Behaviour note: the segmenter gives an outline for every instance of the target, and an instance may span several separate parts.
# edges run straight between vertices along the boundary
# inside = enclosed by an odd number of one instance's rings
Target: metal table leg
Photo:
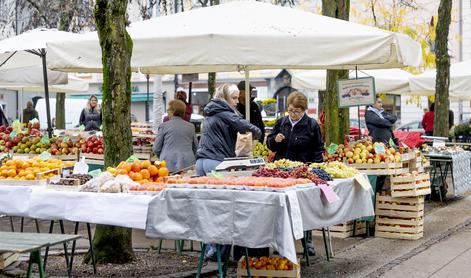
[[[92,239],[90,223],[86,223],[88,236],[89,240],[90,253],[92,258],[92,262],[94,274],[96,274],[97,273],[96,266],[95,256],[93,247],[93,243]]]
[[[64,254],[67,268],[68,272],[68,277],[70,278],[71,276],[70,270],[69,267],[69,260],[68,255],[67,244],[65,241],[63,244],[64,250]],[[64,223],[63,225],[63,220],[59,220],[60,228],[62,234],[65,234]]]
[[[201,249],[201,253],[199,257],[199,260],[197,270],[196,278],[199,278],[201,274],[201,271],[203,263],[204,256],[206,248],[206,244],[202,244]]]
[[[44,260],[44,269],[46,269],[48,254],[49,250],[49,246],[46,247],[46,248]],[[51,220],[49,230],[50,235],[53,231],[54,225],[54,220]]]
[[[46,277],[45,273],[45,269],[44,265],[41,260],[41,256],[39,248],[38,250],[31,251],[30,255],[27,272],[27,276],[28,278],[32,277],[32,267],[34,263],[38,264],[39,273],[39,277],[41,278],[45,278]]]

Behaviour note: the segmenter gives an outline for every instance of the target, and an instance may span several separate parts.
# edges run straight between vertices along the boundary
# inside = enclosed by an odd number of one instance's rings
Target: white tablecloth
[[[17,216],[28,217],[47,220],[62,220],[119,226],[140,229],[145,229],[148,205],[153,196],[144,195],[105,193],[94,193],[82,192],[60,191],[49,189],[43,186],[8,186],[0,185],[0,214],[5,214],[11,216]]]

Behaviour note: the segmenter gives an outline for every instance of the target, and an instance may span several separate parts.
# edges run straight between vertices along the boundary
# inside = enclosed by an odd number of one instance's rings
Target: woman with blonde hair
[[[252,132],[254,139],[260,138],[261,133],[260,129],[246,120],[242,118],[236,108],[238,101],[239,91],[236,85],[230,84],[224,84],[218,87],[212,100],[208,103],[204,109],[204,114],[205,118],[201,135],[200,143],[197,154],[196,170],[198,176],[203,176],[211,172],[220,163],[226,158],[236,157],[235,148],[238,133]]]
[[[197,148],[197,142],[194,125],[183,119],[185,115],[186,107],[185,103],[180,100],[173,100],[168,103],[168,109],[167,109],[169,120],[160,125],[154,145],[153,150],[160,160],[165,160],[168,169],[172,172],[178,171],[191,166],[195,164],[195,156]]]
[[[89,99],[86,106],[82,111],[80,116],[79,123],[80,125],[84,125],[86,131],[96,130],[100,130],[102,119],[100,106],[99,106],[97,97],[95,95],[91,95]]]

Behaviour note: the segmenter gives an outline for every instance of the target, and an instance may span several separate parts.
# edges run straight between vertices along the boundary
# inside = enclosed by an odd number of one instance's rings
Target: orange
[[[120,162],[116,168],[120,169],[124,169],[124,168],[126,164],[126,163],[127,162],[123,161],[121,162]]]
[[[8,166],[15,166],[16,164],[14,160],[8,160],[8,162],[7,160],[5,164]]]
[[[164,177],[169,175],[169,171],[166,167],[162,167],[160,168],[159,169],[159,177]]]
[[[160,167],[166,167],[166,161],[164,160],[163,159],[160,163]]]
[[[136,172],[140,172],[141,168],[141,165],[139,161],[135,161],[132,165],[132,171]]]
[[[140,175],[141,174],[143,179],[146,180],[150,178],[150,173],[148,169],[143,169],[140,171]]]
[[[17,173],[16,174],[16,170],[10,169],[12,170],[8,170],[8,176],[11,177],[15,177]]]
[[[132,164],[130,163],[125,163],[124,168],[128,173],[131,172],[132,168]]]
[[[128,171],[127,173],[126,169],[118,169],[116,172],[117,175],[128,175]]]
[[[150,176],[155,177],[153,176],[158,176],[158,168],[156,166],[152,165],[150,165],[147,170],[149,171],[150,175]]]
[[[141,168],[144,169],[148,169],[149,166],[151,166],[151,162],[148,160],[146,160],[141,163]]]
[[[139,173],[134,173],[131,177],[132,180],[135,181],[141,181],[142,179],[142,175]]]
[[[8,175],[8,170],[4,169],[6,170],[2,170],[1,173],[1,174],[3,177],[7,177]]]
[[[16,166],[19,170],[20,169],[23,167],[24,163],[22,160],[18,160],[14,161],[16,162]]]

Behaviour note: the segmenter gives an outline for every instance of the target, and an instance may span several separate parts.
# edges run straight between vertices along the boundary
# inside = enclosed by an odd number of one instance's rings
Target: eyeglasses
[[[292,114],[296,114],[299,115],[303,113],[304,113],[304,111],[300,109],[288,109],[288,113]]]

